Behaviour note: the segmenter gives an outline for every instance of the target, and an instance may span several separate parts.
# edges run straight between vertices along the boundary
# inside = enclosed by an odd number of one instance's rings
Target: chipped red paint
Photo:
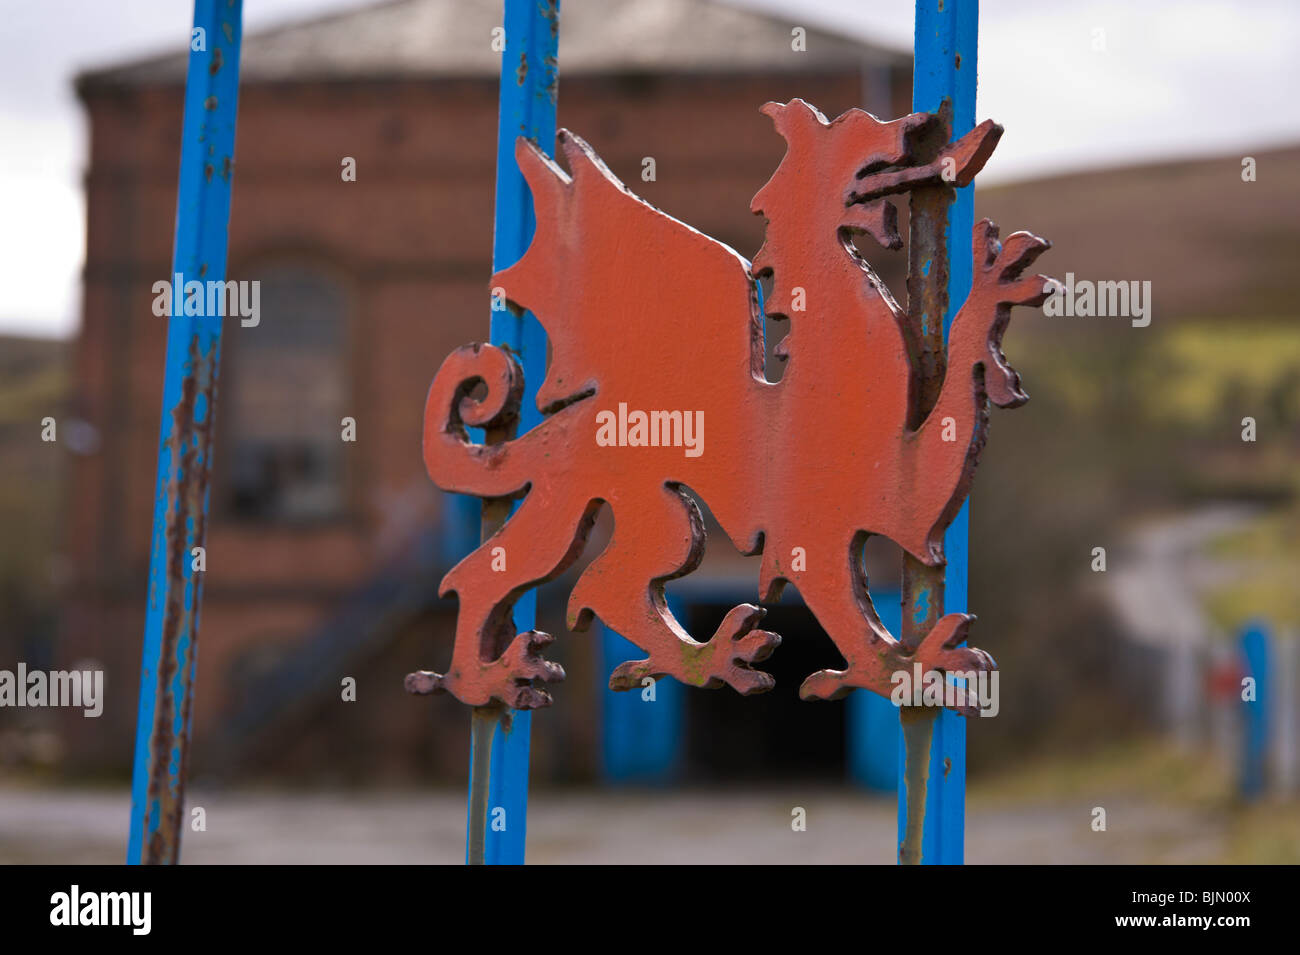
[[[887,535],[925,566],[943,565],[943,533],[967,495],[985,438],[988,403],[1014,408],[1027,398],[998,348],[1013,304],[1041,304],[1051,280],[1022,274],[1049,243],[1022,231],[1001,244],[988,220],[975,226],[973,288],[951,327],[942,382],[922,413],[923,348],[905,315],[854,245],[864,235],[895,249],[901,245],[888,196],[916,188],[969,183],[990,156],[1002,129],[988,121],[953,143],[935,143],[940,118],[917,113],[889,123],[854,109],[831,122],[802,100],[763,107],[789,145],[785,158],[751,205],[767,219],[766,241],[751,267],[736,251],[649,206],[615,178],[586,143],[564,130],[559,137],[570,173],[521,139],[515,153],[532,191],[539,227],[526,256],[492,278],[514,308],[530,309],[548,330],[553,356],[536,398],[547,419],[524,435],[513,437],[522,385],[520,366],[506,349],[474,344],[452,353],[435,377],[425,406],[424,455],[431,478],[444,490],[522,503],[506,523],[444,578],[441,591],[460,600],[456,639],[449,671],[410,674],[412,692],[448,691],[466,703],[532,708],[552,702],[543,685],[563,678],[563,669],[541,657],[550,635],[514,632],[510,608],[523,592],[558,575],[577,559],[600,506],[613,509],[613,539],[582,574],[569,600],[568,626],[585,630],[594,615],[649,654],[615,669],[610,687],[628,690],[663,674],[698,687],[729,685],[745,695],[771,688],[772,676],[751,667],[778,646],[779,636],[757,628],[764,611],[750,603],[735,607],[708,641],[695,642],[668,610],[663,583],[695,570],[704,551],[704,526],[695,498],[703,499],[741,552],[762,555],[758,596],[772,602],[792,583],[840,649],[848,668],[812,673],[800,689],[806,699],[838,698],[857,686],[888,696],[891,673],[912,667],[969,672],[996,667],[984,651],[963,647],[972,616],[941,616],[914,647],[902,644],[879,622],[861,565],[867,536]],[[700,454],[688,456],[679,442],[598,444],[599,414],[665,408],[702,418]],[[790,366],[778,383],[765,379],[763,326],[755,277],[771,276],[767,315],[791,319],[791,332],[776,351]],[[470,444],[466,426],[486,427],[498,443]]]

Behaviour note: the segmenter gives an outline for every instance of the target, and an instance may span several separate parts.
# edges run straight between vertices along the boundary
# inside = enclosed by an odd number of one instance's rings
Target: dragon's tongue
[[[989,119],[959,139],[944,147],[932,162],[874,174],[864,177],[848,199],[852,203],[909,190],[919,186],[947,182],[959,187],[967,186],[988,161],[1004,129]]]
[[[930,166],[938,165],[941,170],[951,160],[955,161],[955,184],[960,187],[967,186],[982,169],[992,154],[1003,132],[1003,127],[990,120],[986,120],[959,139],[946,146],[941,150],[938,158]]]

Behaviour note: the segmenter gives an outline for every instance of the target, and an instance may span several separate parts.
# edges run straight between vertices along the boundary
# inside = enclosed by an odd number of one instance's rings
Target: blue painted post
[[[613,783],[660,784],[670,782],[683,767],[685,734],[685,687],[669,676],[655,681],[652,700],[646,698],[645,689],[617,693],[608,688],[607,677],[619,663],[644,657],[644,652],[616,632],[598,623],[592,627],[600,633],[599,695],[603,705],[601,714],[602,766],[605,779]],[[684,619],[685,607],[679,598],[668,596],[668,608],[679,619]]]
[[[870,791],[889,792],[897,789],[899,778],[899,753],[901,746],[901,734],[897,709],[890,700],[874,693],[864,691],[850,694],[846,702],[846,742],[848,775],[852,781]],[[872,596],[881,621],[893,634],[901,633],[901,595],[896,591],[889,591],[882,588]]]
[[[959,137],[974,127],[977,58],[978,0],[917,0],[915,10],[913,110],[929,112],[950,112],[952,137]],[[906,859],[901,849],[909,839],[909,804],[907,786],[908,745],[900,746],[898,833],[901,860],[933,864],[961,864],[964,860],[965,724],[962,717],[944,709],[920,728],[928,735],[929,763],[924,777],[915,766],[912,778],[922,780],[923,790],[914,804],[923,807],[920,835],[919,855]],[[932,251],[948,257],[949,271],[943,326],[945,337],[955,313],[972,286],[973,185],[956,190],[956,198],[948,208],[942,241]],[[945,536],[946,578],[943,582],[943,613],[965,611],[967,603],[967,569],[969,504],[967,500]],[[937,608],[928,606],[930,591],[922,588],[910,593],[905,582],[903,614],[934,620]],[[914,838],[918,827],[910,827]]]
[[[501,67],[493,257],[493,272],[509,267],[524,255],[536,227],[530,192],[514,158],[515,140],[521,135],[535,141],[549,155],[553,154],[556,130],[559,0],[505,0],[504,19],[505,43]],[[476,707],[472,719],[469,811],[466,860],[472,864],[523,864],[525,856],[531,714],[527,711],[513,711],[497,707]],[[546,336],[541,324],[529,313],[517,316],[493,302],[490,337],[493,344],[510,346],[522,365],[525,385],[518,431],[522,433],[542,420],[534,399],[546,367]],[[516,629],[522,632],[535,626],[536,594],[530,590],[514,607]],[[493,521],[485,516],[485,532]]]
[[[195,571],[193,549],[204,545],[221,340],[221,316],[177,314],[176,307],[188,282],[224,279],[234,151],[242,13],[242,0],[196,0],[186,85],[172,275],[174,310],[169,322],[151,550],[150,576],[135,750],[127,864],[175,863],[179,858],[203,575]],[[208,297],[199,292],[201,307]]]
[[[1241,651],[1245,674],[1254,680],[1254,696],[1242,701],[1243,723],[1243,739],[1239,789],[1242,797],[1247,800],[1255,800],[1264,794],[1267,781],[1266,765],[1271,733],[1269,714],[1272,708],[1270,672],[1270,637],[1266,624],[1256,621],[1246,627],[1240,638]]]

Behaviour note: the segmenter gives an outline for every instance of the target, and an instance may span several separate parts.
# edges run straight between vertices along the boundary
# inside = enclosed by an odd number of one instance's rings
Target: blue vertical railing
[[[513,155],[519,135],[535,141],[548,156],[554,153],[556,118],[559,0],[506,0],[504,12],[505,45],[501,65],[493,252],[494,273],[515,264],[527,250],[536,226],[530,192]],[[476,709],[472,721],[471,760],[467,861],[489,864],[522,864],[525,856],[531,713],[488,707]],[[491,342],[510,347],[521,363],[525,384],[519,424],[521,434],[542,420],[534,398],[546,368],[546,333],[530,312],[519,316],[498,306],[491,312]],[[532,590],[520,598],[513,611],[517,631],[525,631],[535,626],[536,594]],[[476,798],[476,791],[485,785],[486,799]],[[475,818],[486,810],[491,820]]]
[[[653,701],[645,699],[645,687],[618,693],[608,688],[608,674],[625,661],[644,658],[644,651],[613,630],[598,621],[592,625],[593,636],[599,635],[597,658],[600,662],[596,675],[599,682],[597,694],[601,704],[601,751],[603,777],[609,783],[666,784],[680,775],[685,759],[686,705],[685,686],[670,677],[663,677],[655,681]],[[684,620],[688,605],[671,593],[667,598],[669,610],[679,620]]]
[[[889,698],[865,690],[851,693],[845,701],[847,774],[852,781],[870,791],[891,792],[897,787],[900,775],[899,754],[902,743],[898,711]],[[872,586],[872,598],[882,624],[893,634],[901,634],[901,596],[898,591]]]
[[[1271,724],[1270,715],[1274,708],[1271,666],[1271,639],[1268,627],[1263,621],[1255,620],[1244,628],[1239,639],[1241,658],[1244,674],[1254,680],[1253,695],[1242,694],[1242,739],[1239,775],[1239,795],[1247,801],[1259,799],[1266,791]]]
[[[950,108],[952,138],[960,137],[974,128],[977,58],[978,0],[917,0],[915,8],[913,111],[937,113]],[[944,709],[934,721],[921,842],[921,861],[926,864],[961,864],[964,860],[966,729],[963,717]],[[956,190],[956,197],[948,211],[943,247],[949,260],[947,306],[944,318],[945,338],[957,310],[969,292],[972,280],[973,184]],[[970,501],[966,501],[945,535],[946,570],[943,613],[965,612],[967,601],[968,533]],[[904,785],[905,754],[900,747],[900,775],[898,837],[902,844],[907,826],[907,796]]]
[[[152,534],[149,585],[134,760],[128,863],[175,863],[179,858],[203,575],[195,569],[194,548],[204,546],[221,341],[221,316],[173,314],[169,320]],[[242,0],[196,0],[185,93],[181,156],[171,282],[180,284],[171,299],[180,302],[185,283],[223,280],[225,275],[238,90]]]

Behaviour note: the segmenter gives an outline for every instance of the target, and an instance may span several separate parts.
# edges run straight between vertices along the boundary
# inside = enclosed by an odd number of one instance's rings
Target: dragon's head
[[[885,123],[864,110],[850,109],[831,122],[817,109],[799,98],[787,103],[768,102],[760,111],[772,118],[777,131],[787,141],[787,153],[771,179],[753,198],[750,211],[764,215],[769,223],[769,241],[754,260],[755,275],[773,272],[771,234],[809,235],[829,225],[826,241],[838,242],[843,232],[871,235],[881,245],[894,250],[901,247],[896,210],[886,197],[923,186],[945,183],[965,187],[986,163],[1003,130],[990,120],[950,144],[944,136],[945,125],[936,114],[915,113]]]

